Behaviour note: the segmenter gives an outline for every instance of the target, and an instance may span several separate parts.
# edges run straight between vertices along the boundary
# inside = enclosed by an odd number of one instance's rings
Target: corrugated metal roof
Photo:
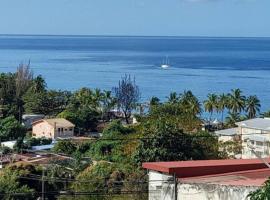
[[[253,118],[255,119],[251,119],[239,122],[236,123],[237,126],[245,127],[250,128],[262,130],[265,130],[270,131],[270,119],[268,118]]]

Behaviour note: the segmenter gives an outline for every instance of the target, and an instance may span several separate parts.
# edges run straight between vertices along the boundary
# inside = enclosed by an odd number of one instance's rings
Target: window
[[[69,130],[65,128],[65,131],[67,131]]]
[[[73,131],[73,128],[70,128],[69,131]]]
[[[259,146],[263,146],[263,142],[257,141],[256,140],[256,145]]]
[[[58,132],[60,132],[60,128],[58,128]]]
[[[63,133],[63,130],[65,129],[61,128],[61,132]]]

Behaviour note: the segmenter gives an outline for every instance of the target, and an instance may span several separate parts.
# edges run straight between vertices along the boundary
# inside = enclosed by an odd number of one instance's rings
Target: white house
[[[240,140],[242,144],[242,154],[241,158],[256,158],[257,156],[253,153],[251,149],[253,149],[257,155],[261,156],[262,157],[268,157],[270,154],[270,118],[253,118],[255,119],[251,119],[239,122],[236,123],[237,127],[238,128],[220,130],[215,132],[218,137],[219,137],[219,141]]]
[[[143,168],[147,169],[148,173],[148,200],[207,200],[247,200],[249,193],[254,191],[261,187],[270,175],[270,169],[259,159],[230,159],[228,160],[215,160],[193,161],[156,162],[150,163],[143,163]],[[270,162],[269,158],[266,162]]]

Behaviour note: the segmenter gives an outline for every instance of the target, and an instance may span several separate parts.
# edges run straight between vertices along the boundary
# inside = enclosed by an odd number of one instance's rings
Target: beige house
[[[36,121],[32,124],[32,136],[35,137],[43,137],[55,139],[58,138],[63,138],[72,137],[74,134],[74,127],[76,126],[69,121],[63,118],[56,118],[54,119],[44,119]]]

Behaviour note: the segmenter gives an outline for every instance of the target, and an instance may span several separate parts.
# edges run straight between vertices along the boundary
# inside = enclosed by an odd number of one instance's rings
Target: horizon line
[[[98,37],[147,37],[151,38],[156,37],[160,37],[169,38],[167,37],[174,38],[172,37],[177,38],[270,38],[270,36],[189,36],[171,35],[166,35],[168,36],[162,35],[108,35],[102,34],[98,35],[94,34],[93,35],[89,34],[90,35],[84,34],[9,34],[3,33],[5,34],[0,34],[0,36],[39,36],[58,37]]]

